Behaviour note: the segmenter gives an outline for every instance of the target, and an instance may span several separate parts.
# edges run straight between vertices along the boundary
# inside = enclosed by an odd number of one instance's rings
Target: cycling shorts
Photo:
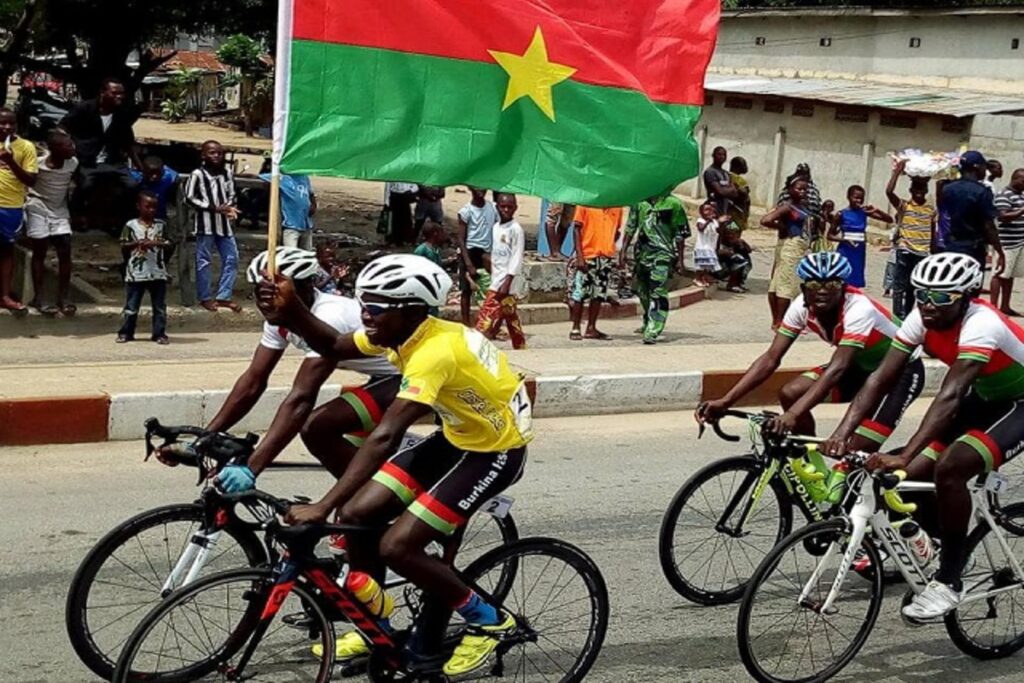
[[[441,431],[437,431],[419,443],[395,455],[378,471],[372,480],[391,490],[408,508],[409,512],[442,534],[451,535],[460,527],[486,502],[516,482],[521,476],[526,461],[526,446],[493,453],[472,452],[459,449],[450,443]]]
[[[907,408],[920,394],[924,386],[925,372],[923,362],[916,358],[907,365],[894,388],[885,396],[876,410],[870,417],[864,419],[854,432],[880,445],[884,444],[895,429]],[[857,366],[853,366],[844,374],[825,400],[828,403],[844,403],[852,401],[864,385],[871,373]],[[828,366],[827,364],[805,372],[802,376],[815,380],[820,378]]]
[[[986,473],[998,469],[1001,465],[1017,456],[1024,448],[1024,400],[1008,400],[986,401],[971,392],[963,400],[951,424],[941,439],[933,442],[924,450],[923,455],[937,461],[950,443],[962,443],[974,449],[984,461]]]
[[[394,400],[400,388],[402,376],[398,374],[372,376],[366,384],[358,387],[342,387],[339,398],[351,406],[361,421],[361,429],[344,435],[344,439],[357,448],[361,446],[365,440],[380,422],[383,414]]]

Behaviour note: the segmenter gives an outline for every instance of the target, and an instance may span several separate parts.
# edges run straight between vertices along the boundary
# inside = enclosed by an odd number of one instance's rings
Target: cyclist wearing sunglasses
[[[264,394],[270,377],[290,345],[305,353],[305,357],[294,378],[291,389],[278,408],[267,432],[246,465],[229,465],[218,474],[218,486],[231,494],[253,488],[257,476],[299,434],[310,452],[335,476],[340,476],[358,447],[373,428],[398,391],[401,377],[397,368],[382,358],[337,362],[312,351],[302,338],[284,327],[265,324],[262,336],[248,367],[236,381],[224,403],[207,427],[211,431],[228,431],[248,415]],[[340,333],[353,332],[362,328],[359,305],[354,299],[320,292],[314,285],[321,271],[315,252],[282,246],[276,252],[278,270],[294,280],[297,294],[316,316]],[[360,387],[346,387],[339,397],[316,408],[320,388],[338,367],[369,376],[367,383]],[[247,280],[256,286],[266,266],[268,252],[262,252],[253,259],[247,271]]]
[[[805,330],[810,330],[836,349],[829,363],[813,369],[783,386],[778,394],[785,413],[769,422],[768,427],[777,434],[793,432],[808,435],[816,433],[812,409],[821,402],[844,402],[852,400],[885,355],[898,329],[898,322],[886,308],[859,290],[846,284],[852,269],[847,257],[835,252],[818,252],[804,256],[796,268],[802,291],[790,305],[769,349],[753,363],[741,379],[723,398],[702,404],[697,411],[697,421],[714,421],[740,399],[771,377],[794,342]],[[863,415],[850,442],[858,449],[875,449],[888,439],[907,407],[923,388],[924,364],[915,356],[877,407]]]
[[[511,616],[497,611],[464,585],[446,563],[425,553],[426,545],[455,533],[478,508],[520,478],[532,432],[532,410],[523,379],[510,368],[505,355],[476,330],[428,316],[428,307],[442,305],[453,282],[441,268],[423,257],[391,254],[370,262],[359,275],[355,284],[365,330],[343,335],[316,318],[296,294],[293,282],[280,276],[259,286],[259,308],[271,323],[284,325],[300,334],[314,350],[337,361],[385,356],[403,372],[400,392],[334,487],[316,504],[293,506],[288,516],[291,523],[322,522],[336,508],[341,523],[380,528],[394,518],[398,519],[382,534],[348,534],[348,551],[353,570],[369,573],[382,583],[384,562],[474,625],[443,669],[446,675],[459,675],[483,666],[503,635],[516,627]],[[410,449],[395,453],[408,427],[437,411],[444,427]],[[351,657],[361,643],[363,654],[369,650],[356,632],[343,636]],[[412,653],[423,652],[423,640],[437,634],[415,633],[410,642]]]
[[[982,286],[982,266],[972,256],[954,253],[931,255],[916,266],[911,277],[918,305],[905,321],[878,371],[872,375],[823,449],[835,457],[849,451],[848,438],[853,429],[901,375],[904,368],[920,347],[949,366],[948,374],[915,434],[897,455],[873,455],[868,467],[906,470],[910,479],[932,480],[936,483],[938,523],[942,543],[939,568],[929,586],[902,610],[906,617],[916,620],[935,619],[956,608],[962,587],[963,549],[971,514],[971,501],[966,484],[982,472],[991,471],[1024,450],[1024,330],[987,302],[976,298]]]

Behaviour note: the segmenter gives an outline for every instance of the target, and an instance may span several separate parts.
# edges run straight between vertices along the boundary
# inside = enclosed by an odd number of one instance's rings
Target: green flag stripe
[[[698,156],[692,130],[700,115],[700,107],[653,103],[639,92],[567,81],[555,85],[552,90],[556,121],[549,120],[527,96],[501,111],[509,77],[499,65],[366,48],[299,40],[292,43],[287,144],[281,167],[287,172],[449,185],[469,183],[587,205],[608,206],[632,204],[698,174]]]

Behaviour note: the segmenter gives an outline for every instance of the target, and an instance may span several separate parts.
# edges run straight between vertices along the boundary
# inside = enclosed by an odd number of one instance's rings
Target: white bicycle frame
[[[859,489],[856,493],[856,501],[848,517],[852,527],[848,544],[827,596],[819,609],[826,614],[832,613],[842,585],[862,545],[865,535],[869,533],[884,547],[913,591],[918,594],[923,591],[929,580],[915,559],[911,549],[889,521],[889,508],[877,500],[875,480],[862,471]],[[1021,589],[1024,585],[1024,572],[1014,556],[1002,530],[995,521],[987,502],[983,484],[976,480],[970,487],[975,519],[988,523],[991,532],[983,540],[984,551],[991,558],[994,554],[993,542],[1007,559],[1016,580],[1015,584],[974,594],[965,585],[961,604],[989,598],[1004,592]],[[799,597],[799,605],[808,606],[811,593],[828,565],[830,559],[835,557],[837,543],[832,543],[808,579]],[[897,492],[935,492],[934,483],[903,481],[896,486]]]

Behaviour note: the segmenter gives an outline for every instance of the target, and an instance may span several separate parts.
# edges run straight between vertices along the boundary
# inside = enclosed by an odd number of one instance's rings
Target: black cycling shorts
[[[394,455],[372,479],[389,489],[405,504],[413,515],[443,534],[450,535],[466,522],[484,503],[516,482],[521,476],[526,461],[526,446],[501,452],[484,453],[461,450],[447,440],[442,431],[438,430],[419,443]]]
[[[895,429],[907,408],[920,394],[924,387],[925,371],[922,360],[916,359],[906,366],[896,385],[884,398],[873,414],[862,421],[855,431],[859,435],[864,437],[880,445],[884,444]],[[835,403],[851,402],[864,385],[870,373],[859,367],[855,366],[846,371],[824,402]],[[826,364],[805,372],[802,376],[818,380],[828,366]]]
[[[1017,456],[1024,448],[1024,400],[1006,400],[988,401],[979,397],[972,391],[964,399],[958,410],[957,414],[941,439],[931,443],[922,454],[936,461],[952,442],[961,443],[973,448],[984,459],[986,472],[996,470],[1001,465]]]

